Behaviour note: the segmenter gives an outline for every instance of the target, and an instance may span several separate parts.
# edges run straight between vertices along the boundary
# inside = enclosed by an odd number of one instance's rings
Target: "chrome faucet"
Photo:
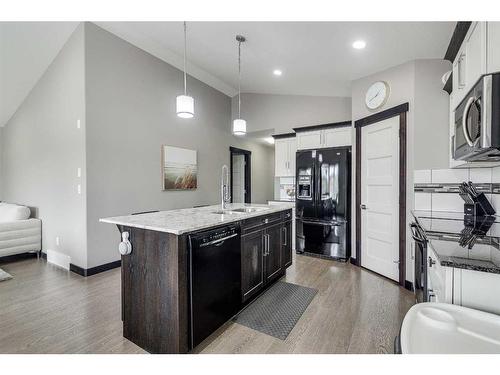
[[[229,190],[229,170],[226,164],[222,166],[221,183],[221,204],[222,210],[226,209],[227,208],[227,204],[230,200],[231,198]]]

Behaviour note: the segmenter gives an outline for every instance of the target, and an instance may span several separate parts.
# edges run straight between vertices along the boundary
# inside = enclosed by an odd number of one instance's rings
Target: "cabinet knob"
[[[120,254],[123,255],[129,255],[132,251],[132,246],[129,240],[129,232],[125,231],[123,232],[122,233],[122,240],[119,245],[118,249]]]

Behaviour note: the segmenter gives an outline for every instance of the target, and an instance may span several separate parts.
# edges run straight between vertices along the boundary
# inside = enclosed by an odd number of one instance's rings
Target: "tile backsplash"
[[[457,184],[467,180],[477,184],[500,184],[500,166],[493,168],[450,169],[424,170],[414,170],[414,184],[422,186],[422,184]],[[448,211],[459,212],[463,212],[464,207],[464,202],[456,192],[415,191],[414,198],[414,207],[418,210]],[[487,197],[496,211],[500,213],[500,194],[495,194],[487,193]]]

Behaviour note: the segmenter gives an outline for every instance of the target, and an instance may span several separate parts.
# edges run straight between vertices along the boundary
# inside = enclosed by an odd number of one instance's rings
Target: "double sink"
[[[226,215],[235,215],[247,213],[251,213],[255,212],[268,210],[270,208],[264,207],[245,207],[241,208],[233,209],[214,211],[216,212],[212,212],[213,214]]]

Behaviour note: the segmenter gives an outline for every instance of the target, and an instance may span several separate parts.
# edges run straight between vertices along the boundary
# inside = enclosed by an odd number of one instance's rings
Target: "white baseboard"
[[[68,256],[64,254],[51,250],[47,250],[47,262],[58,266],[67,270],[69,271],[71,258]]]

